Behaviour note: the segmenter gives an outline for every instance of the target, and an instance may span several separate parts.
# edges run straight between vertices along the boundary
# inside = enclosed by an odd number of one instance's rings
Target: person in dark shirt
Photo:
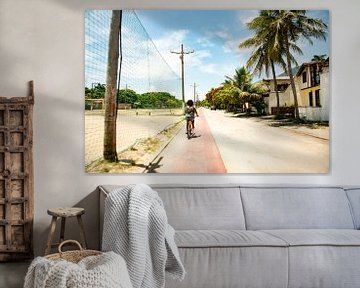
[[[194,103],[191,99],[186,102],[185,115],[187,121],[191,121],[192,122],[193,130],[195,127],[194,122],[195,116],[198,116],[198,113],[195,107],[194,108]]]

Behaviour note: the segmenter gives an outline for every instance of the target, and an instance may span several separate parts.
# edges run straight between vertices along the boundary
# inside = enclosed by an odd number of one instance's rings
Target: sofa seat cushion
[[[323,288],[334,288],[345,287],[358,288],[360,281],[360,248],[360,231],[343,229],[326,229],[310,230],[305,229],[301,230],[271,230],[261,231],[287,242],[289,246],[288,251],[289,271],[288,288],[310,288],[314,287]]]
[[[186,271],[185,279],[182,281],[175,280],[169,275],[166,281],[166,288],[266,288],[287,288],[288,282],[288,251],[289,247],[263,246],[252,247],[197,247],[179,248],[179,254]]]
[[[279,238],[263,232],[259,231],[230,230],[181,230],[176,232],[175,237],[175,241],[179,248],[214,247],[238,247],[275,246],[286,247],[289,245],[287,243]]]
[[[290,246],[353,246],[360,246],[360,231],[356,230],[344,229],[290,229],[288,230],[262,230],[262,232],[280,239],[285,242]]]

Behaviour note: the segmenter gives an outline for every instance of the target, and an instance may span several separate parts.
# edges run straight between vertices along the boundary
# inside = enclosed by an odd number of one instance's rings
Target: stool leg
[[[45,254],[46,255],[50,254],[51,250],[51,246],[53,237],[55,231],[57,218],[56,216],[53,216],[51,222],[51,224],[46,247]]]
[[[64,217],[62,217],[61,220],[61,226],[60,237],[60,241],[59,243],[63,242],[64,240],[65,226],[66,222],[66,218]]]
[[[82,220],[81,215],[78,215],[77,218],[80,228],[80,235],[83,248],[86,249],[87,247],[86,241],[85,234],[84,226]]]

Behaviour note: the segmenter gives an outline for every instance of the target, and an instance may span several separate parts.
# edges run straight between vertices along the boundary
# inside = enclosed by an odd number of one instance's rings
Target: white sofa
[[[360,188],[346,189],[339,187],[307,187],[220,185],[152,185],[153,189],[158,192],[163,201],[169,222],[176,230],[176,240],[187,274],[185,280],[181,282],[167,279],[166,288],[225,288],[229,287],[288,288],[339,288],[344,287],[351,288],[360,287],[360,212]],[[108,194],[119,186],[100,186],[100,218],[103,213],[103,201]]]

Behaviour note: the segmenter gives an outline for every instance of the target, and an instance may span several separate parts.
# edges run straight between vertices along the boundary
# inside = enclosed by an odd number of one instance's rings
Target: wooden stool
[[[85,235],[84,227],[81,216],[85,213],[84,208],[72,207],[74,208],[51,208],[47,210],[47,213],[52,216],[51,224],[46,247],[45,254],[46,255],[50,254],[52,247],[56,247],[62,242],[64,241],[64,237],[65,229],[66,218],[73,217],[77,217],[78,222],[80,229],[80,233],[81,243],[84,249],[87,247]],[[58,217],[62,218],[61,219],[60,243],[51,243],[53,238],[56,226]]]

